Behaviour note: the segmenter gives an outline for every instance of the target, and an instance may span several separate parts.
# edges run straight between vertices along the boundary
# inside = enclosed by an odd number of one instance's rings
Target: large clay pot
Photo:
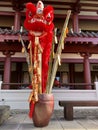
[[[48,94],[42,93],[44,94],[39,94],[39,101],[36,103],[35,104],[34,112],[33,117],[34,126],[38,127],[42,127],[47,126],[49,122],[54,109],[54,98],[53,94]]]

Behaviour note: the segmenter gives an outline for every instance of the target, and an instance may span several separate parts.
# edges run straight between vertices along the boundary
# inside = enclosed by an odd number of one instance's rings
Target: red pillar
[[[21,15],[19,11],[17,11],[15,12],[14,25],[14,29],[15,31],[20,30],[20,23]]]
[[[79,27],[78,23],[79,25],[78,20],[79,22],[78,17],[78,12],[74,12],[73,15],[73,31],[78,33],[79,32],[79,28],[78,25]]]
[[[87,53],[82,53],[84,54],[81,54],[83,58],[84,56],[83,66],[84,64],[84,79],[85,83],[90,84],[91,84],[91,76],[90,69],[89,56],[91,56],[91,55]],[[92,89],[91,85],[87,85],[86,84],[85,89]]]
[[[11,56],[9,52],[7,52],[3,54],[7,55],[6,56],[4,66],[4,76],[3,83],[10,83],[10,79],[11,69]],[[10,86],[8,85],[3,85],[2,89],[10,89]]]

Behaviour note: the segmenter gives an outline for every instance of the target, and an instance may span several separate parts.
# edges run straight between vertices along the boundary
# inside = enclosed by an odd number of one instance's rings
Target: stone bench
[[[9,118],[10,114],[10,106],[4,105],[0,105],[0,125],[6,120]]]
[[[59,101],[59,106],[64,107],[64,118],[67,120],[73,120],[73,107],[77,107],[75,106],[80,107],[84,106],[85,107],[98,106],[98,101],[97,100],[95,101]]]

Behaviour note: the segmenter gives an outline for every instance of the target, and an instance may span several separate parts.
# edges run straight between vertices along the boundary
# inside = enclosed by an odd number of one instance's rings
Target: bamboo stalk
[[[25,52],[26,59],[28,66],[29,69],[31,67],[29,54],[28,53],[27,51],[24,43],[21,35],[19,35],[20,40],[22,45],[24,49],[24,54]],[[29,71],[30,75],[30,79],[32,82],[32,73],[30,72]]]
[[[67,17],[66,17],[62,31],[59,42],[56,54],[53,65],[52,72],[51,76],[50,81],[49,93],[51,93],[54,81],[58,67],[58,62],[59,64],[58,57],[59,56],[61,56],[62,48],[62,44],[64,44],[64,40],[66,35],[65,31],[66,31],[68,24],[71,13],[71,12],[69,9],[67,12]]]
[[[48,75],[46,89],[46,93],[50,93],[49,92],[50,87],[49,89],[50,84],[50,81],[51,75],[53,64],[54,53],[55,43],[56,45],[58,41],[57,40],[57,35],[56,37],[57,33],[57,28],[55,28],[54,31],[54,33],[52,41],[52,46],[51,53],[49,61],[49,66]]]
[[[49,91],[50,81],[52,69],[52,67],[53,63],[52,65],[53,58],[54,48],[54,37],[52,43],[52,48],[49,62],[49,68],[47,81],[46,89],[46,93],[50,92]]]

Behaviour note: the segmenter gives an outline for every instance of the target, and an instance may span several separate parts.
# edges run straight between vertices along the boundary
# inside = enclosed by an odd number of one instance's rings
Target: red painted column
[[[89,58],[91,55],[87,53],[80,54],[82,55],[80,56],[84,57],[83,66],[84,64],[84,79],[85,83],[90,84],[91,84],[91,78],[90,67]],[[85,89],[92,89],[91,85],[87,85],[86,84]]]
[[[10,79],[11,69],[11,57],[10,52],[4,52],[4,53],[6,56],[4,66],[4,76],[3,83],[10,83]],[[3,85],[2,89],[10,89],[10,86],[8,85]]]
[[[21,15],[19,11],[17,11],[15,12],[14,25],[14,31],[20,30],[20,23]]]
[[[75,12],[73,14],[73,31],[78,33],[79,31],[78,23],[79,25],[78,21],[79,22],[78,18],[78,14],[79,13]]]

